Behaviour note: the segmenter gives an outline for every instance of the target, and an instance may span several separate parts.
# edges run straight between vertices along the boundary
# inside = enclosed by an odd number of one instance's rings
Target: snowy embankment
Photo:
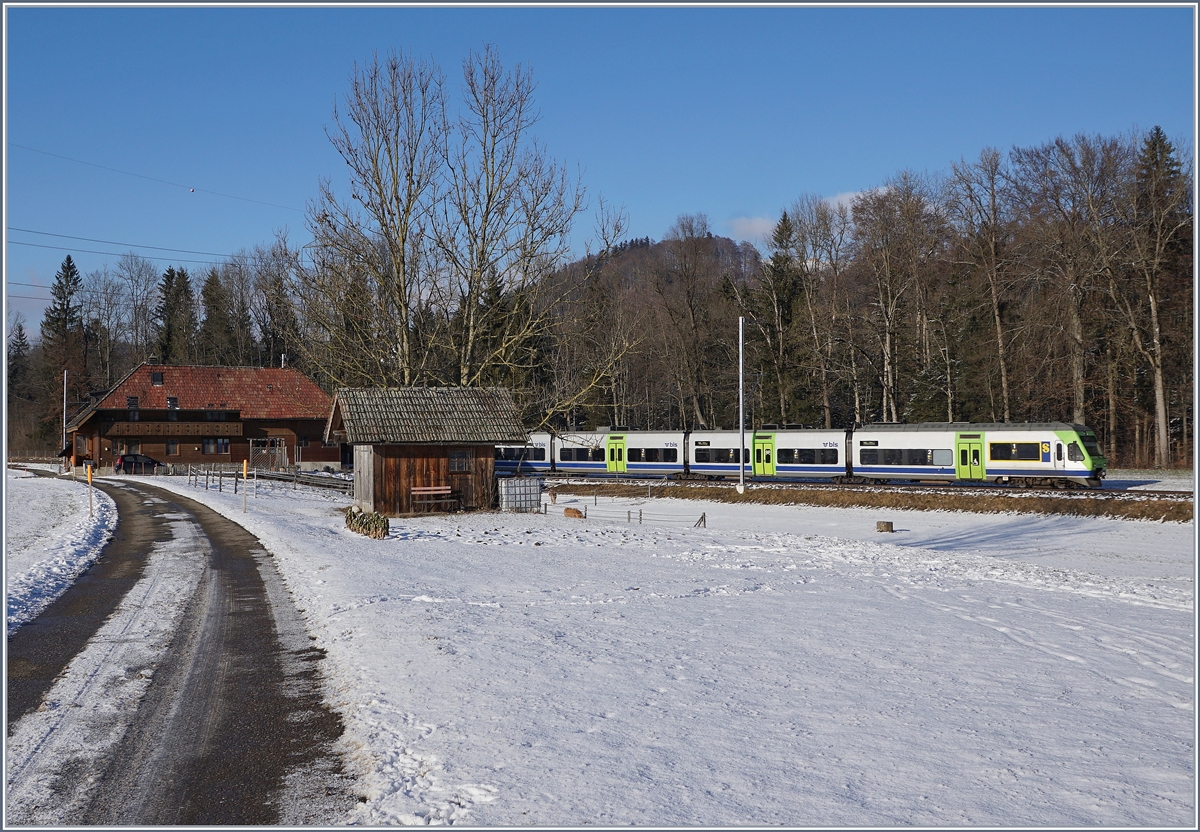
[[[344,495],[263,482],[244,515],[241,495],[187,486],[182,478],[161,478],[155,483],[203,501],[250,529],[268,546],[321,648],[330,701],[345,720],[344,750],[366,799],[348,823],[748,825],[1190,825],[1195,822],[1193,524],[699,503],[692,501],[564,498],[546,516],[481,513],[394,520],[388,540],[372,541],[344,529]],[[588,520],[563,518],[562,510],[587,503]],[[893,520],[896,534],[876,534],[875,520]],[[636,525],[637,510],[660,521]],[[691,527],[702,511],[708,528]]]
[[[20,469],[8,468],[6,473],[4,523],[7,602],[7,631],[8,635],[36,616],[63,593],[72,582],[95,561],[116,524],[117,514],[114,500],[96,488],[93,492],[90,516],[87,478],[44,478]]]

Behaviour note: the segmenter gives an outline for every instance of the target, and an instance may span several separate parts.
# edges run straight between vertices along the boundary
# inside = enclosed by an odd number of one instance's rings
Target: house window
[[[128,421],[139,421],[139,415],[138,411],[139,403],[138,397],[134,396],[127,397]]]
[[[309,440],[308,436],[304,435],[299,435],[297,438],[297,443],[296,443],[298,447],[309,447]]]
[[[75,440],[75,456],[87,456],[87,449],[88,439],[86,436],[76,435]]]
[[[167,397],[166,401],[168,413],[167,414],[168,421],[178,421],[179,416],[178,411],[179,406],[178,397]]]
[[[226,421],[227,417],[226,411],[220,410],[206,410],[206,421]]]
[[[151,382],[152,386],[163,386],[163,373],[159,372],[151,372]]]
[[[472,452],[465,450],[451,450],[449,453],[449,472],[470,472],[472,469]]]
[[[118,455],[131,454],[136,454],[140,453],[140,440],[117,440],[115,443],[115,451]]]
[[[165,444],[166,446],[166,456],[179,456],[179,441],[177,440],[168,439]]]
[[[218,438],[204,438],[202,444],[202,450],[203,454],[230,454],[230,440],[227,438]]]

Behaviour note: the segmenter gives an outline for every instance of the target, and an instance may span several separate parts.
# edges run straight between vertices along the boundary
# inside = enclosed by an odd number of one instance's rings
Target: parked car
[[[165,464],[141,454],[124,454],[117,457],[114,463],[114,473],[121,473],[154,474],[160,466],[165,468]]]

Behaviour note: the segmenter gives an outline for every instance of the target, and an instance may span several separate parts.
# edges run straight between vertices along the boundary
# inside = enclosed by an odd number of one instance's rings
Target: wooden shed
[[[354,447],[354,504],[362,510],[394,515],[445,510],[491,508],[496,498],[494,463],[496,444],[529,441],[509,392],[502,388],[412,388],[343,388],[336,391],[325,434],[326,442],[346,442]]]

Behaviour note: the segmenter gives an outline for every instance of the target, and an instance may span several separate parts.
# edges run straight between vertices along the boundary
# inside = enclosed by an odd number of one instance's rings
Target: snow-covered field
[[[249,528],[268,546],[326,658],[329,699],[345,720],[344,748],[367,798],[347,823],[462,822],[474,825],[827,825],[1193,826],[1195,821],[1194,525],[1033,516],[727,505],[694,501],[560,498],[548,515],[476,514],[394,520],[388,540],[368,540],[344,528],[342,494],[261,482],[244,515],[241,495],[190,488],[182,477],[146,480],[201,500]],[[562,508],[586,506],[586,521],[563,518]],[[895,535],[875,533],[876,520],[893,520]],[[703,511],[708,528],[691,527]]]
[[[7,603],[7,631],[9,635],[22,624],[34,618],[51,603],[96,559],[116,522],[116,506],[112,499],[99,490],[93,490],[92,511],[90,517],[87,479],[45,479],[25,471],[10,468],[6,470],[4,526]]]

